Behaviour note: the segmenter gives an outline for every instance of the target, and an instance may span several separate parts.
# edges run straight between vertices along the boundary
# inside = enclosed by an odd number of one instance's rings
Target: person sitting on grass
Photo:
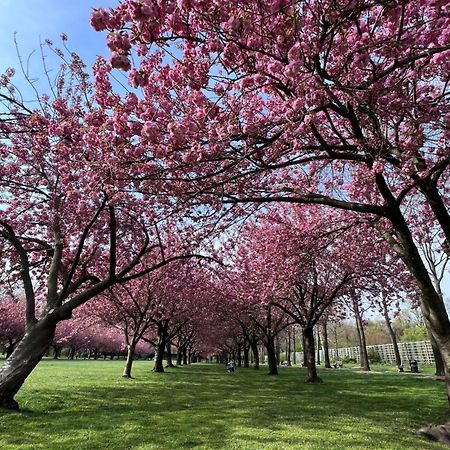
[[[235,365],[234,361],[229,361],[227,365],[227,372],[230,373],[235,373],[236,366]]]

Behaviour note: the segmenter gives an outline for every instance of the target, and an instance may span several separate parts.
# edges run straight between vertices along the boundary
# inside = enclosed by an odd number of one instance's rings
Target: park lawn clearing
[[[448,446],[428,441],[415,435],[415,430],[429,423],[444,423],[443,415],[448,409],[444,383],[433,380],[427,375],[399,374],[381,367],[374,368],[377,373],[369,374],[358,373],[356,369],[318,370],[325,382],[320,385],[307,385],[303,383],[307,371],[300,368],[281,368],[279,377],[269,376],[264,366],[259,370],[238,368],[236,375],[226,373],[224,366],[212,364],[196,364],[169,369],[163,374],[151,372],[151,362],[136,361],[132,381],[121,377],[124,361],[58,361],[44,360],[31,375],[17,397],[23,413],[0,413],[0,450],[23,449],[62,450],[87,449],[206,449],[321,449],[444,449]]]

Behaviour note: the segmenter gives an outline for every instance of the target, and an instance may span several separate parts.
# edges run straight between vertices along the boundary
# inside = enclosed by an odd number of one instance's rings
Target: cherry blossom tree
[[[438,227],[441,247],[448,252],[450,237],[450,215],[448,211],[449,117],[450,16],[448,3],[435,0],[391,1],[297,1],[287,0],[218,2],[214,0],[141,2],[125,0],[112,10],[97,9],[90,20],[96,30],[109,30],[110,66],[129,71],[130,85],[142,90],[143,98],[138,102],[141,119],[144,123],[137,149],[144,142],[157,146],[174,183],[187,182],[185,192],[200,191],[208,200],[250,204],[271,202],[316,203],[351,211],[369,219],[412,273],[421,296],[421,308],[442,353],[446,367],[450,368],[450,323],[443,303],[430,277],[413,237],[417,218],[425,214],[428,221]],[[164,105],[162,112],[151,113],[157,104]],[[167,129],[163,137],[154,130]],[[132,67],[131,54],[137,66]]]
[[[4,295],[0,301],[0,344],[5,345],[7,358],[11,355],[13,351],[22,338],[25,332],[25,311],[23,299],[17,299],[12,296]]]
[[[137,98],[130,94],[123,102],[119,97],[104,99],[102,88],[95,95],[82,61],[74,54],[67,66],[63,66],[53,96],[39,97],[36,109],[29,109],[11,87],[8,72],[1,80],[3,107],[7,112],[0,124],[0,154],[2,161],[0,172],[0,249],[2,268],[8,272],[8,281],[12,280],[23,290],[26,301],[25,314],[25,335],[0,370],[0,408],[19,409],[13,397],[53,342],[57,324],[70,318],[74,310],[113,286],[136,279],[174,261],[191,257],[198,244],[186,219],[177,215],[179,208],[164,188],[162,180],[149,178],[150,165],[128,145],[135,134],[136,122],[132,120],[130,107]],[[95,85],[105,87],[105,74],[98,66],[95,70]]]
[[[122,332],[127,350],[127,359],[123,374],[123,378],[132,378],[132,368],[137,346],[141,340],[154,324],[155,316],[157,313],[157,300],[154,295],[152,281],[150,273],[138,279],[132,280],[127,283],[115,286],[108,291],[94,299],[90,306],[93,310],[92,314],[96,315],[101,321],[112,327],[116,328]]]
[[[358,287],[362,289],[378,269],[379,256],[386,250],[386,246],[382,240],[378,239],[378,248],[372,229],[364,224],[354,223],[352,216],[346,213],[336,212],[332,215],[323,216],[323,208],[314,206],[306,208],[280,207],[270,209],[265,213],[259,215],[248,231],[248,240],[242,252],[247,263],[257,275],[259,283],[258,288],[261,293],[268,289],[266,303],[278,309],[301,326],[303,334],[305,364],[308,369],[307,382],[314,383],[323,381],[317,375],[315,356],[315,331],[325,313],[330,313],[331,307],[335,309],[344,308],[338,304]]]

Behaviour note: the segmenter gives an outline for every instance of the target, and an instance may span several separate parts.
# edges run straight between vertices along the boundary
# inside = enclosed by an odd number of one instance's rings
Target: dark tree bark
[[[427,331],[431,345],[435,362],[435,375],[441,377],[445,376],[445,367],[441,352],[435,339],[431,331],[430,326],[426,318],[424,321],[427,328]]]
[[[314,335],[314,328],[303,328],[304,346],[304,352],[306,363],[307,371],[308,375],[305,381],[307,383],[322,383],[323,380],[318,376],[316,366],[315,356]]]
[[[281,350],[279,341],[278,336],[275,340],[275,347],[276,359],[277,365],[280,365],[281,363]]]
[[[6,348],[6,355],[5,355],[7,359],[11,356],[17,344],[17,342],[14,342],[14,340],[10,338],[8,338],[8,344]]]
[[[244,344],[243,349],[243,364],[245,368],[249,368],[249,346],[248,344]]]
[[[53,347],[53,351],[54,351],[53,355],[53,359],[59,359],[59,357],[61,349],[59,346],[55,345],[51,346]]]
[[[268,336],[266,339],[266,345],[268,361],[269,369],[269,375],[278,375],[278,374],[275,345],[274,338],[273,336]]]
[[[127,347],[127,355],[126,364],[124,369],[123,376],[125,378],[132,378],[132,367],[135,355],[136,342],[132,341],[131,342]]]
[[[167,337],[168,321],[164,321],[162,322],[158,322],[157,326],[158,328],[158,340],[156,348],[155,361],[153,371],[159,373],[164,372],[163,362],[164,354],[164,349],[165,351]]]
[[[356,322],[358,339],[359,343],[360,359],[360,366],[362,370],[366,371],[370,371],[369,359],[368,358],[364,328],[359,306],[358,300],[353,299],[353,306],[355,317]]]
[[[183,359],[183,347],[178,347],[177,352],[177,359],[176,363],[178,367],[179,366],[182,365]]]
[[[240,344],[237,345],[236,357],[235,361],[237,361],[237,366],[240,367],[242,366],[242,345]]]
[[[51,346],[55,335],[56,324],[48,320],[44,319],[31,326],[29,326],[23,338],[0,370],[0,408],[19,411],[19,406],[14,397],[21,387],[28,376],[33,370]]]
[[[185,347],[183,347],[182,352],[182,357],[183,365],[187,365],[188,363],[188,355],[187,348]]]
[[[167,339],[166,349],[167,357],[167,363],[166,367],[172,368],[170,367],[175,367],[173,363],[172,356],[171,346],[171,342],[170,339]]]
[[[329,349],[328,342],[328,338],[327,321],[325,320],[322,326],[322,345],[324,353],[324,367],[327,368],[332,368],[330,360]]]

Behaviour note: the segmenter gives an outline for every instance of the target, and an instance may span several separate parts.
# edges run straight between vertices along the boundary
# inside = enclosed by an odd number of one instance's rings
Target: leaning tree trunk
[[[318,376],[316,366],[315,356],[314,339],[314,328],[303,328],[304,346],[304,351],[305,359],[308,375],[305,381],[307,383],[321,383],[322,379]]]
[[[167,321],[163,323],[158,323],[158,340],[156,348],[155,362],[153,370],[155,372],[161,373],[164,372],[163,361],[164,355],[164,351],[166,344],[167,334],[167,330],[168,326]]]
[[[360,361],[360,366],[362,370],[366,371],[370,371],[370,367],[369,362],[367,351],[366,342],[363,323],[358,304],[358,300],[354,299],[353,302],[354,311],[357,329],[358,341],[359,341]]]
[[[132,378],[132,367],[135,355],[135,352],[136,344],[133,340],[127,347],[127,354],[126,363],[122,377],[126,378]]]
[[[385,231],[381,230],[383,236],[407,266],[415,280],[420,293],[420,301],[421,310],[425,320],[429,322],[431,332],[436,342],[444,363],[447,391],[447,397],[450,405],[450,321],[443,302],[432,281],[415,244],[410,230],[398,206],[389,214],[389,219],[394,227],[397,239],[394,241]],[[438,198],[428,198],[431,206],[441,224],[448,219],[448,213],[444,204],[438,195]],[[447,242],[449,242],[448,236],[450,236],[450,220],[448,220],[448,225],[446,229],[443,225],[443,230],[446,234]],[[431,185],[427,187],[434,192],[426,192],[429,196],[433,193],[437,193],[436,187]],[[438,209],[441,215],[436,213]]]
[[[385,319],[386,326],[388,330],[391,340],[393,347],[396,363],[397,367],[398,367],[402,366],[402,362],[398,346],[397,338],[393,329],[389,315],[387,304],[384,298],[382,301],[383,311],[383,315]]]
[[[329,349],[328,342],[328,336],[327,323],[326,320],[323,324],[322,329],[322,344],[324,356],[324,367],[327,368],[332,368],[330,361]]]
[[[445,376],[445,366],[443,358],[437,342],[433,335],[431,325],[427,318],[423,316],[424,323],[426,327],[428,336],[430,341],[435,362],[435,375],[441,377]],[[442,300],[442,294],[441,297]],[[450,404],[450,399],[449,402]]]
[[[424,319],[432,349],[433,354],[435,362],[435,375],[440,377],[445,376],[445,367],[441,352],[435,339],[432,333],[430,325],[426,319]]]
[[[26,379],[49,349],[53,341],[55,334],[56,324],[50,322],[47,320],[44,319],[29,327],[24,336],[11,355],[0,369],[0,408],[4,408],[12,410],[19,410],[19,406],[14,398]]]
[[[269,375],[278,375],[277,363],[275,346],[274,337],[270,336],[266,338],[266,345],[268,361],[269,369]]]
[[[253,340],[251,343],[251,347],[253,356],[254,364],[254,369],[259,369],[260,361],[260,357],[258,347],[256,340]]]

